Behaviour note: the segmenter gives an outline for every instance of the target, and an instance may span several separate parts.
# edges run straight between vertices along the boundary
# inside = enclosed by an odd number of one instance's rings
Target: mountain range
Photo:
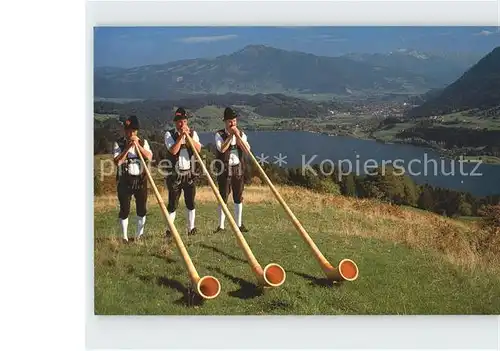
[[[439,85],[450,84],[455,80],[469,68],[479,61],[481,55],[460,53],[433,53],[433,54],[411,49],[399,49],[393,52],[385,53],[361,54],[355,53],[344,55],[345,57],[377,67],[382,67],[415,73],[424,76],[428,81]]]
[[[423,104],[410,110],[408,115],[412,117],[419,117],[444,114],[472,109],[488,109],[496,106],[500,106],[500,45],[486,55],[456,80],[438,93],[430,96]]]
[[[300,94],[328,94],[343,95],[393,93],[419,94],[437,88],[443,88],[459,77],[475,63],[474,58],[448,55],[433,55],[412,50],[400,50],[396,52],[384,54],[350,54],[337,57],[318,56],[302,52],[284,50],[262,45],[250,45],[231,54],[218,56],[214,58],[202,58],[176,61],[163,64],[142,66],[130,68],[98,67],[94,68],[94,97],[102,98],[157,99],[186,97],[191,94],[214,94],[237,93],[246,94],[269,93]]]

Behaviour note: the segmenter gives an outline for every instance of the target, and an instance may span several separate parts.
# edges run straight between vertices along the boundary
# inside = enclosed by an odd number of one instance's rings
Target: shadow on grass
[[[240,262],[247,264],[247,261],[232,255],[225,252],[215,247],[211,246],[201,243],[200,246],[204,248],[209,249],[222,255],[223,255],[232,260]]]
[[[207,267],[209,270],[214,271],[222,275],[226,278],[230,280],[234,283],[239,285],[240,289],[228,293],[229,296],[236,297],[242,299],[249,299],[257,297],[262,295],[263,291],[262,287],[256,285],[250,282],[240,278],[235,277],[227,273],[216,267]]]
[[[161,253],[156,253],[151,255],[153,257],[166,261],[166,263],[175,263],[178,261],[176,260],[164,255],[159,254]]]
[[[139,279],[144,282],[150,282],[155,279],[157,285],[167,287],[171,289],[177,290],[178,292],[182,293],[182,297],[174,302],[175,304],[182,305],[189,307],[194,306],[202,306],[205,300],[197,294],[196,291],[190,288],[186,288],[182,283],[177,280],[172,279],[165,277],[157,277],[156,280],[153,276],[147,275],[139,275]]]
[[[128,241],[127,241],[120,237],[94,237],[94,244],[96,247],[99,243],[101,245],[105,244],[112,245],[113,247],[124,246],[122,247],[131,246],[134,244],[138,245],[137,244],[141,242],[140,240],[136,240],[136,239],[137,238],[133,237],[128,238]]]
[[[94,237],[94,245],[97,246],[97,244],[102,244],[121,245],[126,245],[130,244],[130,240],[129,242],[124,241],[121,237]]]
[[[288,311],[293,309],[294,305],[287,301],[274,300],[267,302],[265,305],[265,310],[270,312],[273,311],[277,310]],[[269,313],[267,314],[271,314],[273,313]]]
[[[342,284],[342,282],[337,282],[335,283],[331,281],[326,278],[320,278],[303,273],[299,272],[291,271],[289,272],[291,273],[306,279],[310,281],[310,285],[316,286],[329,287],[340,287]]]
[[[157,277],[157,284],[161,286],[165,286],[177,290],[184,295],[173,303],[189,306],[202,306],[205,300],[195,292],[191,287],[187,288],[180,282],[176,280],[163,277]]]

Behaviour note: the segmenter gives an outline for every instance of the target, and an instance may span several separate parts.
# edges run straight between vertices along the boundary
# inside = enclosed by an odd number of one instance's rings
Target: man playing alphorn
[[[241,232],[248,232],[242,222],[244,181],[245,163],[243,146],[235,135],[237,132],[248,150],[250,150],[250,146],[247,141],[247,135],[237,128],[237,115],[234,110],[228,107],[224,111],[224,118],[225,128],[217,131],[215,135],[215,142],[217,150],[216,154],[217,178],[219,193],[226,204],[230,193],[233,192],[234,210],[234,216],[237,224]],[[215,232],[218,232],[225,229],[225,215],[220,204],[218,209],[219,219],[219,224]]]
[[[186,140],[185,136],[189,134],[194,142],[194,146],[199,153],[201,149],[201,145],[199,141],[199,137],[196,131],[190,129],[188,125],[186,111],[181,107],[176,110],[174,118],[175,128],[167,131],[165,134],[165,143],[169,152],[169,158],[171,162],[171,170],[166,178],[166,183],[168,191],[168,204],[167,209],[172,222],[174,222],[181,192],[184,191],[184,197],[187,209],[188,225],[187,224],[188,235],[192,235],[196,233],[195,220],[195,198],[196,192],[194,160],[193,151]],[[171,232],[167,228],[166,235],[167,239],[171,237]]]
[[[147,207],[147,184],[146,173],[141,164],[141,161],[137,153],[139,150],[146,162],[152,160],[152,153],[147,140],[141,140],[137,135],[139,128],[139,123],[136,116],[130,116],[124,123],[124,132],[125,136],[116,141],[113,146],[113,156],[115,164],[118,166],[117,176],[117,191],[120,207],[119,220],[124,242],[128,242],[128,218],[130,210],[131,197],[135,196],[137,221],[136,239],[140,239],[143,234],[146,219]]]

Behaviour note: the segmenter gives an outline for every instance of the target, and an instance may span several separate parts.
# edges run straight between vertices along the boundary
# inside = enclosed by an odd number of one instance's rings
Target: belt
[[[239,176],[243,175],[242,174],[241,163],[237,165],[235,165],[229,166],[228,173],[228,177],[230,177],[234,175]]]
[[[119,175],[119,178],[125,180],[131,180],[142,179],[144,178],[144,174],[134,175],[128,173],[124,173]]]
[[[142,187],[145,183],[144,178],[140,176],[127,175],[129,176],[121,177],[119,179],[119,183],[123,186],[129,187],[132,189],[136,190]]]

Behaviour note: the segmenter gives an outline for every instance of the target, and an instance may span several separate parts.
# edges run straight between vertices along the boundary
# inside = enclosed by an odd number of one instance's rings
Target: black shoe
[[[240,231],[241,232],[247,232],[249,231],[243,224],[239,227]]]
[[[197,233],[197,229],[195,228],[192,229],[192,230],[188,232],[188,235],[195,235]]]
[[[213,232],[216,233],[226,230],[219,227],[217,227],[217,229]]]
[[[167,229],[165,234],[165,238],[168,240],[172,238],[172,234],[170,230]]]

